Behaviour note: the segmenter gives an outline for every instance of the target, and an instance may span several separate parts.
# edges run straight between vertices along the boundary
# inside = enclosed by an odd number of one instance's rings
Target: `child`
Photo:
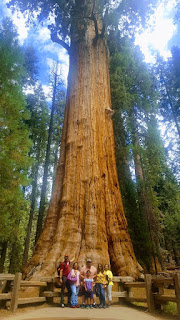
[[[112,300],[112,293],[111,295],[113,283],[112,281],[113,275],[111,271],[109,270],[109,266],[110,265],[106,264],[104,266],[104,271],[103,273],[106,277],[105,291],[106,301],[106,303],[108,298],[108,302],[107,306],[110,306],[110,304]]]
[[[96,287],[98,295],[100,302],[99,308],[106,308],[105,299],[105,294],[104,289],[106,281],[105,275],[103,273],[103,269],[101,264],[98,264],[96,280]]]
[[[92,307],[93,297],[93,280],[94,279],[90,278],[91,272],[90,270],[87,270],[86,274],[86,278],[84,279],[85,291],[85,303],[87,303],[86,307],[89,308],[94,308]]]

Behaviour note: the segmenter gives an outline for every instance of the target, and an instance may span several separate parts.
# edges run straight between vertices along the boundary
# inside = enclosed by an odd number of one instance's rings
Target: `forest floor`
[[[142,310],[141,311],[134,307],[134,308],[123,305],[120,306],[116,304],[107,309],[94,309],[90,310],[65,308],[63,309],[56,305],[52,306],[44,305],[39,307],[23,308],[18,308],[16,314],[10,315],[10,312],[4,310],[4,315],[0,316],[0,320],[41,320],[39,319],[48,320],[105,320],[103,319],[112,320],[147,320],[164,319],[169,320],[176,319],[175,317],[171,316],[162,317],[158,314],[153,316]]]

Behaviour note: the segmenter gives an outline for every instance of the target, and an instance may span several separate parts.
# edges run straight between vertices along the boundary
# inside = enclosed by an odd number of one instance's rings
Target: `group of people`
[[[68,305],[74,308],[79,308],[78,299],[79,292],[82,297],[82,301],[81,308],[97,308],[96,299],[98,295],[99,301],[100,302],[98,306],[100,308],[105,308],[111,305],[112,297],[112,288],[113,284],[112,280],[113,276],[111,271],[109,269],[109,265],[105,263],[104,268],[99,262],[97,269],[92,265],[91,259],[87,259],[86,265],[79,270],[78,262],[74,262],[71,271],[69,257],[70,256],[66,255],[64,257],[64,262],[61,263],[57,269],[58,274],[61,288],[61,307],[64,308],[64,292],[67,287]]]

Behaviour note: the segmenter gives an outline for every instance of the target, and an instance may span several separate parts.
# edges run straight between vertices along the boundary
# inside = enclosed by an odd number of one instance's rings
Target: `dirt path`
[[[148,320],[163,319],[156,316],[149,315],[147,312],[139,311],[133,308],[122,306],[113,306],[110,308],[101,310],[99,309],[86,310],[80,309],[73,309],[67,308],[63,309],[58,307],[36,308],[36,310],[31,311],[21,314],[15,314],[10,316],[0,317],[0,320],[37,320],[41,319],[46,320],[105,320],[103,319],[112,320]],[[172,320],[172,318],[170,317],[165,320]]]

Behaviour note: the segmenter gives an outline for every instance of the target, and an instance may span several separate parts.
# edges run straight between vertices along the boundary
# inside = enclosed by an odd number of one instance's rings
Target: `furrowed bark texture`
[[[62,261],[65,254],[69,254],[71,260],[78,261],[80,265],[84,265],[86,258],[90,257],[94,266],[98,263],[111,263],[114,274],[125,275],[130,275],[136,278],[140,273],[140,267],[136,260],[127,229],[127,224],[123,208],[118,182],[115,159],[111,103],[110,94],[108,50],[104,39],[100,38],[93,44],[95,34],[93,22],[90,21],[83,42],[76,42],[72,40],[71,49],[67,99],[62,137],[60,158],[58,163],[54,189],[44,228],[36,247],[35,252],[24,273],[38,279],[41,275],[53,274],[58,261]]]

